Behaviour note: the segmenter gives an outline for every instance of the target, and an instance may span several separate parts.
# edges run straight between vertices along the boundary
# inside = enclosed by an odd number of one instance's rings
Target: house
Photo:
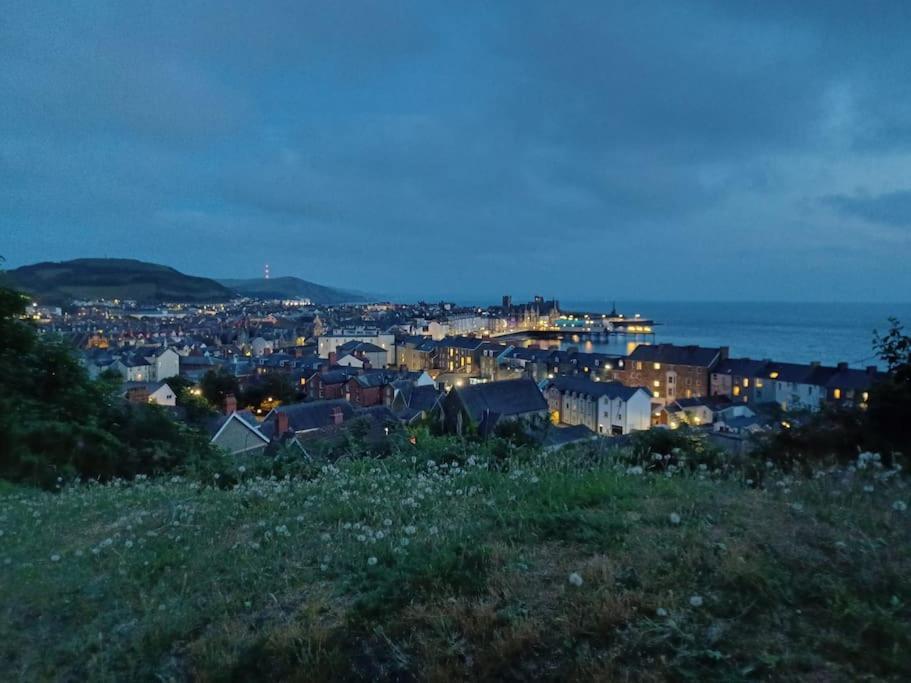
[[[728,347],[713,348],[668,344],[646,345],[640,344],[624,361],[621,368],[619,362],[612,372],[613,377],[628,386],[646,387],[652,392],[653,402],[663,405],[676,399],[710,395],[710,373],[721,361],[728,357]]]
[[[547,402],[535,382],[525,379],[511,381],[492,382],[452,388],[441,403],[441,413],[444,429],[451,433],[461,434],[472,425],[483,435],[490,434],[499,422],[539,419],[547,420]]]
[[[133,403],[150,403],[158,405],[172,407],[176,406],[176,394],[166,382],[129,382],[124,384],[122,388],[123,394],[127,400]]]
[[[395,363],[395,338],[393,334],[380,332],[373,328],[353,328],[335,330],[329,334],[319,336],[317,344],[318,354],[322,358],[329,358],[329,353],[338,353],[338,348],[352,341],[371,344],[384,350],[385,354],[385,359],[374,367],[383,367]]]
[[[387,397],[390,390],[392,395],[388,405],[391,411],[403,422],[410,423],[423,419],[437,409],[441,401],[445,396],[445,392],[438,389],[434,383],[419,385],[408,382],[393,382],[387,389]]]
[[[362,367],[366,365],[373,368],[383,368],[390,364],[389,359],[390,355],[388,350],[370,342],[353,340],[337,347],[336,353],[340,360],[337,361],[340,365],[346,364],[341,361],[344,356],[351,356],[360,361]]]
[[[344,398],[348,381],[363,370],[349,367],[337,367],[331,368],[325,364],[319,372],[312,375],[306,385],[307,389],[307,397],[312,400],[323,400]]]
[[[396,363],[398,367],[413,371],[428,370],[436,367],[435,363],[437,343],[430,338],[421,336],[408,336],[396,341]]]
[[[224,450],[233,455],[240,454],[258,454],[264,452],[270,442],[270,438],[261,432],[258,424],[253,414],[246,410],[242,411],[233,410],[229,414],[216,417],[208,423],[207,428],[210,435],[210,443]]]
[[[321,429],[330,426],[337,426],[352,418],[355,414],[354,407],[347,401],[343,399],[334,399],[297,403],[280,406],[270,411],[263,420],[263,431],[275,430],[286,423],[288,429],[299,435]]]
[[[651,425],[651,396],[649,391],[642,387],[629,387],[615,381],[602,382],[580,376],[559,376],[547,382],[545,391],[552,422],[569,425],[583,425],[594,433],[602,435],[621,435],[636,431],[649,429]]]
[[[681,424],[687,424],[693,426],[708,425],[713,423],[718,412],[731,406],[731,400],[726,396],[717,396],[713,397],[703,397],[681,398],[667,404],[658,416],[658,423],[675,427]]]
[[[436,367],[445,372],[463,372],[467,374],[475,374],[480,364],[480,358],[481,348],[484,343],[481,339],[470,337],[449,337],[437,342]]]

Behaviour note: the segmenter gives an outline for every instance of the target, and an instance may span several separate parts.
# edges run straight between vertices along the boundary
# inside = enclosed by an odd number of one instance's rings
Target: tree
[[[237,396],[239,392],[239,386],[237,378],[222,368],[215,371],[210,370],[204,375],[200,383],[202,394],[209,403],[219,407],[224,401],[225,397],[230,394]]]
[[[899,320],[890,317],[890,329],[883,337],[877,333],[874,338],[874,346],[879,356],[888,366],[889,374],[887,379],[875,385],[871,390],[867,413],[867,418],[872,445],[878,449],[889,451],[911,452],[911,369],[911,337],[905,334]]]

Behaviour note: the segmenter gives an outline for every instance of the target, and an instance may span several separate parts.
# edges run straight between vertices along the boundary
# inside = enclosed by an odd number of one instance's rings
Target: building
[[[318,339],[317,348],[319,357],[328,358],[330,353],[337,353],[339,347],[352,341],[372,344],[384,350],[386,357],[379,367],[383,367],[395,363],[395,336],[390,333],[383,333],[373,328],[334,329],[331,334],[321,335]]]
[[[662,405],[675,399],[710,395],[710,371],[729,355],[727,347],[713,348],[694,346],[679,346],[671,344],[639,345],[624,361],[622,367],[618,364],[612,372],[614,378],[628,386],[646,387],[652,392],[653,402]]]
[[[170,407],[176,406],[176,394],[166,382],[130,382],[124,384],[122,388],[124,397],[130,402],[135,403],[147,403]]]
[[[463,434],[469,429],[476,429],[482,435],[490,434],[498,423],[519,420],[547,419],[548,405],[536,383],[530,380],[521,380],[484,383],[452,388],[441,403],[443,427],[450,433]]]
[[[583,425],[598,435],[621,435],[651,428],[651,393],[643,387],[629,387],[617,381],[602,382],[580,376],[561,376],[549,381],[545,392],[552,422],[569,425]]]
[[[337,347],[336,353],[339,358],[348,355],[361,360],[361,367],[368,363],[370,368],[383,368],[390,364],[389,360],[390,354],[389,350],[376,345],[370,342],[353,340]],[[392,356],[394,361],[394,348],[393,346]],[[343,364],[340,360],[338,364]]]
[[[436,367],[435,363],[438,343],[427,337],[419,336],[408,336],[396,341],[396,363],[399,368],[403,368],[409,371],[420,371],[432,369]]]

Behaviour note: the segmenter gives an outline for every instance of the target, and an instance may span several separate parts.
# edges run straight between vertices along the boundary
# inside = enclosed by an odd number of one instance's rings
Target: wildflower
[[[679,525],[681,523],[681,519],[680,515],[675,512],[669,515],[669,519],[671,524],[675,525]]]
[[[387,518],[387,519],[384,520],[383,525],[387,527],[391,527],[393,523],[392,520]]]
[[[410,544],[410,540],[407,538],[402,538],[400,542],[400,545],[404,547],[408,546]]]
[[[638,475],[642,475],[644,471],[641,466],[634,466],[627,469],[627,474]]]
[[[417,530],[415,526],[409,525],[404,528],[405,533],[409,535],[411,535],[415,534]]]
[[[578,587],[582,586],[583,580],[580,574],[574,572],[569,574],[568,578],[568,582],[573,586]]]
[[[61,558],[62,557],[58,554],[52,554],[49,559],[53,562],[59,562]]]
[[[895,501],[892,505],[893,510],[900,512],[905,512],[907,509],[907,504],[902,501]]]
[[[668,611],[664,608],[659,607],[656,611],[656,615],[659,617],[667,617],[668,615]]]
[[[374,538],[377,540],[382,540],[385,536],[384,532],[380,530],[375,533]]]
[[[428,531],[432,535],[436,535],[438,532],[438,528],[435,526],[431,526]]]
[[[694,595],[689,598],[689,603],[692,607],[697,608],[702,606],[704,601],[702,597],[698,595]]]
[[[367,559],[367,562],[368,566],[372,566],[376,565],[378,560],[375,556],[372,556]]]
[[[244,465],[240,465],[238,468],[238,470],[240,474],[244,474],[246,472],[246,468]]]
[[[125,546],[128,550],[129,549],[133,547],[133,541],[129,539],[125,541]]]
[[[364,534],[360,534],[356,536],[356,540],[359,542],[366,542],[367,538]]]
[[[328,570],[328,565],[324,563],[320,565],[320,569],[323,573],[324,572]]]
[[[867,493],[871,493],[875,490],[873,486],[868,484],[868,485],[863,486],[863,491]]]

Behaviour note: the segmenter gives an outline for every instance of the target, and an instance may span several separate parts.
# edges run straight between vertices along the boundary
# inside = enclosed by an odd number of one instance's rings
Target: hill
[[[282,299],[307,298],[318,304],[327,304],[350,303],[364,301],[365,297],[360,294],[317,284],[295,277],[277,277],[268,279],[224,279],[218,280],[221,284],[244,296],[255,298],[267,298]]]
[[[229,469],[200,483],[179,477],[69,486],[55,494],[0,483],[1,568],[0,672],[5,680],[577,680],[724,680],[910,680],[911,670],[911,529],[906,512],[907,486],[884,470],[825,470],[805,480],[767,469],[764,490],[699,469],[655,470],[632,465],[617,452],[589,447],[547,454],[517,449],[507,456],[486,445],[417,434],[418,444],[384,460],[346,460],[313,468],[307,476],[252,477],[253,461],[234,460]]]
[[[234,296],[231,290],[209,278],[190,276],[166,266],[130,259],[87,258],[60,262],[44,262],[17,268],[8,272],[7,277],[16,286],[46,303],[61,303],[76,299],[131,299],[142,303],[227,301]]]

